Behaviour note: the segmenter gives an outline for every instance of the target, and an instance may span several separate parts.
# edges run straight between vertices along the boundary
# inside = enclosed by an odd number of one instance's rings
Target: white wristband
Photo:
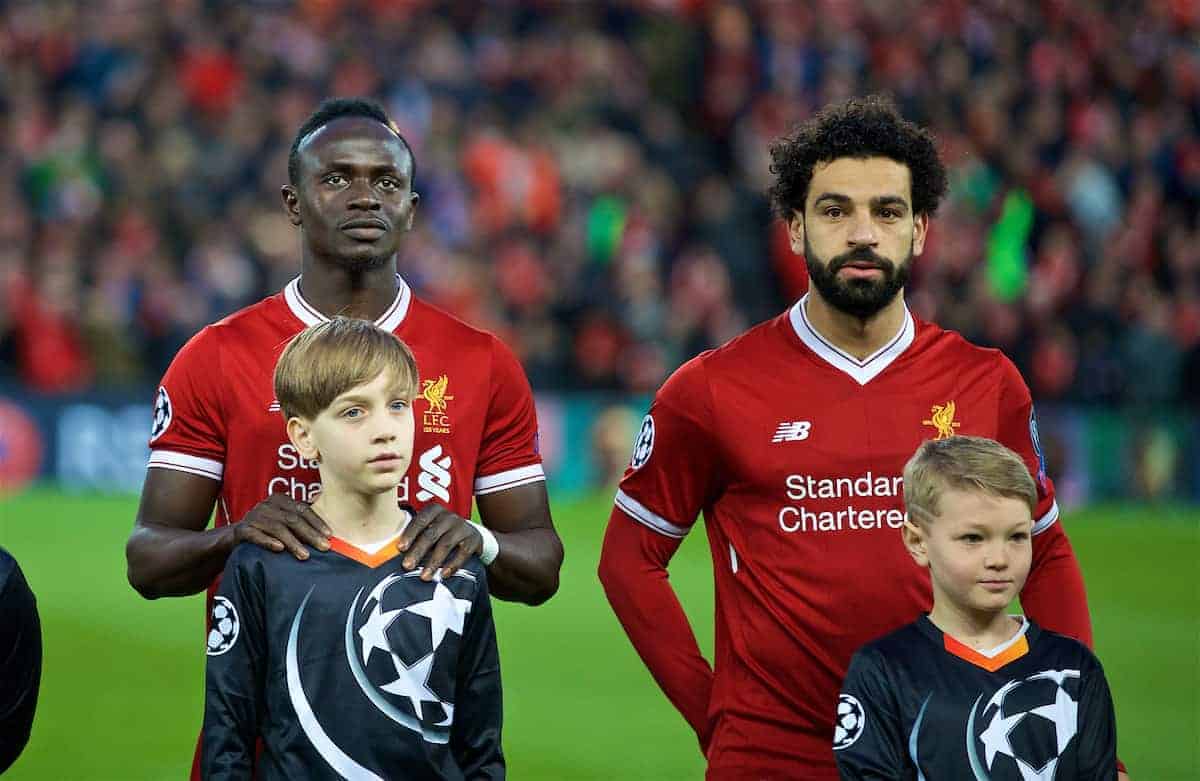
[[[500,551],[499,543],[491,530],[484,526],[474,522],[470,522],[480,534],[482,538],[482,549],[479,555],[481,562],[486,566],[490,565],[497,557]]]

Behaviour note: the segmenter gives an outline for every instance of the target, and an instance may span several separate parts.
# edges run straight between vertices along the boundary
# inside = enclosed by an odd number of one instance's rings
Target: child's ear
[[[904,524],[901,529],[903,543],[918,566],[928,567],[929,562],[924,532],[917,523],[914,523],[906,512]]]
[[[286,428],[289,439],[301,457],[311,461],[319,462],[319,452],[313,439],[311,426],[309,422],[298,416],[293,416],[287,420]]]

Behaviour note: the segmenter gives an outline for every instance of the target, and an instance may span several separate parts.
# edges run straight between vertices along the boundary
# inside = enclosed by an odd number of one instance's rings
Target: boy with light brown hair
[[[397,502],[397,489],[412,459],[414,425],[412,403],[419,389],[417,368],[410,350],[392,334],[368,322],[339,317],[304,330],[290,341],[276,365],[274,387],[291,442],[301,457],[318,465],[322,488],[312,507],[331,529],[329,550],[313,550],[307,559],[276,555],[256,544],[240,544],[230,556],[215,599],[209,632],[205,718],[201,754],[204,779],[395,778],[501,779],[506,773],[500,742],[502,711],[498,657],[484,565],[474,556],[448,577],[438,571],[429,582],[403,567],[396,542],[412,514]]]
[[[901,538],[915,562],[931,572],[933,610],[912,624],[863,647],[854,655],[838,702],[834,747],[842,779],[1115,779],[1117,774],[1115,720],[1110,693],[1099,661],[1081,642],[1041,629],[1024,617],[1006,612],[1024,584],[1032,563],[1032,516],[1038,499],[1034,482],[1020,456],[997,442],[981,437],[957,436],[924,442],[904,468],[904,493],[907,515]]]

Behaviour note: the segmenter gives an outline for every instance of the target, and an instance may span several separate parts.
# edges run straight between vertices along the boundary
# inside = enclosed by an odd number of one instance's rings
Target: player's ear
[[[420,200],[420,194],[414,191],[410,193],[410,206],[404,228],[405,232],[412,229],[416,211]]]
[[[912,520],[906,512],[904,522],[901,528],[902,541],[916,563],[922,567],[928,567],[928,556],[924,532],[919,525]]]
[[[291,223],[295,226],[301,226],[301,221],[299,203],[299,194],[296,188],[292,184],[281,186],[281,194],[285,210]]]
[[[302,458],[313,461],[319,461],[319,453],[312,435],[311,425],[301,417],[293,416],[288,419],[286,428],[289,439]]]
[[[929,225],[929,214],[921,213],[914,216],[914,229],[912,245],[912,253],[914,257],[922,254],[923,249]]]
[[[790,246],[794,254],[799,255],[804,255],[804,245],[805,227],[803,214],[799,211],[793,211],[791,219],[787,222]]]

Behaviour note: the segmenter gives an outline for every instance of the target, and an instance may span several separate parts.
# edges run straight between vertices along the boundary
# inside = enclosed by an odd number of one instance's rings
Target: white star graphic
[[[449,589],[444,586],[439,577],[435,584],[434,596],[428,601],[412,604],[405,608],[407,612],[426,617],[430,620],[433,649],[438,648],[447,631],[452,631],[461,636],[463,632],[465,617],[471,606],[471,601],[457,598]]]
[[[1054,781],[1058,758],[1051,759],[1044,767],[1039,770],[1033,768],[1022,759],[1014,757],[1022,777],[1022,781]]]
[[[435,654],[431,652],[411,667],[406,666],[400,658],[392,653],[392,657],[397,675],[396,680],[381,687],[383,691],[401,697],[409,698],[417,719],[423,720],[422,703],[427,702],[441,703],[440,698],[426,687],[434,660]]]
[[[1057,751],[1061,755],[1065,748],[1077,731],[1077,717],[1078,705],[1061,686],[1057,690],[1055,703],[1039,707],[1029,712],[1045,717],[1055,725],[1057,743]]]
[[[1011,682],[1000,689],[991,699],[989,705],[996,704],[997,708],[987,727],[979,736],[985,748],[985,760],[987,767],[991,769],[994,758],[997,752],[1010,756],[1014,755],[1008,736],[1012,728],[1024,717],[1026,713],[1020,713],[1003,718],[1000,706],[1006,693],[1017,685],[1017,682]]]
[[[379,583],[370,594],[367,601],[374,599],[375,603],[373,611],[358,632],[363,644],[362,655],[364,665],[368,663],[371,653],[377,648],[391,654],[391,649],[386,637],[386,631],[392,622],[403,610],[382,611],[381,601],[383,593],[392,582],[398,580],[400,576],[390,576]]]

